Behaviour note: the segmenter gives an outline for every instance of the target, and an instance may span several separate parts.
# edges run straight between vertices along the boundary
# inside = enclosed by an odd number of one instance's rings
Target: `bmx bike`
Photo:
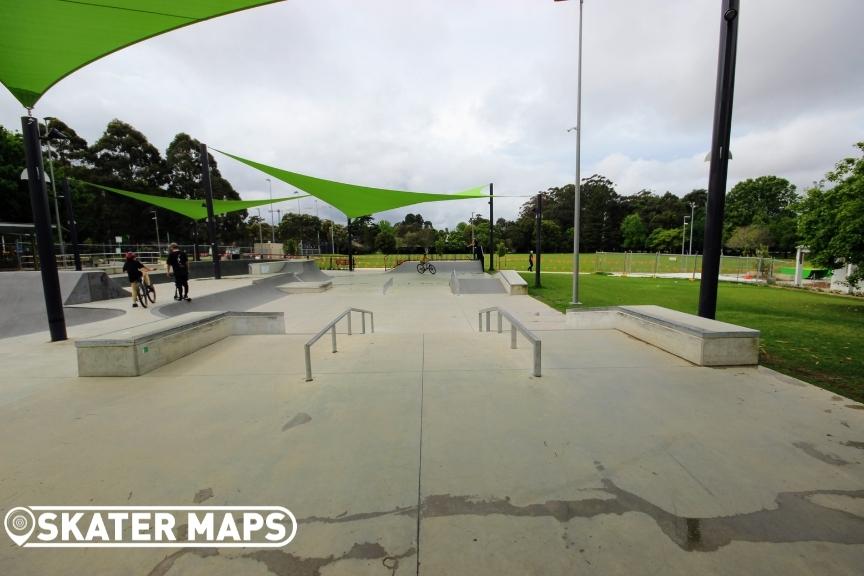
[[[149,303],[156,303],[156,292],[152,282],[149,277],[145,275],[138,283],[138,290],[137,299],[142,307],[147,308]]]
[[[417,266],[418,273],[423,274],[428,270],[432,275],[436,274],[436,270],[434,265],[430,262],[420,262]]]

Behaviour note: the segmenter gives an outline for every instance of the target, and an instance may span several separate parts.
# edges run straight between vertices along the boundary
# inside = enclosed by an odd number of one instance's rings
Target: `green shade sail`
[[[25,107],[31,108],[48,89],[74,71],[106,55],[135,43],[171,30],[229,13],[271,3],[277,0],[46,0],[0,0],[0,80]]]
[[[152,195],[118,189],[88,182],[79,181],[84,184],[146,203],[183,215],[194,220],[202,220],[207,218],[206,202],[201,199],[183,199]],[[257,200],[241,201],[213,199],[213,212],[217,215],[244,210],[250,208],[308,197],[308,195],[296,195],[291,197]]]
[[[442,201],[487,198],[487,185],[480,186],[461,192],[452,194],[412,192],[375,188],[326,180],[300,174],[277,168],[239,157],[217,149],[211,148],[216,151],[298,188],[338,209],[350,218],[365,216],[420,203]]]

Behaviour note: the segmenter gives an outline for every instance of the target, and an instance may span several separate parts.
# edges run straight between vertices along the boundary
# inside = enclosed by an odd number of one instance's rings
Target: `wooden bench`
[[[664,308],[659,306],[647,305],[643,306],[623,306],[603,308],[569,309],[567,313],[568,326],[579,329],[616,329],[700,366],[718,366],[757,365],[759,356],[759,331]]]
[[[158,320],[130,328],[76,341],[78,376],[139,376],[199,350],[229,336],[257,334],[285,334],[284,317],[283,312],[192,312],[172,318]]]
[[[514,270],[502,270],[498,272],[498,277],[508,294],[515,295],[521,295],[528,294],[528,286],[526,281]]]

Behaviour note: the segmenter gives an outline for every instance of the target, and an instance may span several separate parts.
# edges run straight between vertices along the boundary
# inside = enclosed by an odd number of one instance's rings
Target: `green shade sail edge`
[[[447,194],[437,193],[411,192],[370,187],[327,180],[289,171],[240,157],[214,148],[209,148],[291,185],[329,204],[344,213],[347,217],[352,218],[370,215],[416,204],[430,202],[488,198],[488,185],[477,186],[461,192]]]
[[[92,0],[79,2],[64,0],[0,0],[0,81],[24,107],[31,108],[56,83],[83,67],[114,52],[158,35],[193,24],[232,13],[281,1],[277,0],[158,0]]]
[[[79,180],[78,182],[155,206],[183,215],[194,220],[202,220],[207,218],[206,202],[202,199],[180,199],[128,191]],[[264,205],[278,203],[308,197],[308,195],[296,195],[291,197],[257,200],[213,200],[213,207],[214,215],[219,215]]]

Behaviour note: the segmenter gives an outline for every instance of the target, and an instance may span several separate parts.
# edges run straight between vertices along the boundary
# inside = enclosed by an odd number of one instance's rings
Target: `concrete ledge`
[[[758,365],[760,331],[680,312],[657,306],[622,306],[617,307],[586,309],[571,309],[567,311],[567,323],[578,329],[616,329],[700,366]]]
[[[232,335],[269,334],[285,334],[284,314],[280,312],[192,312],[176,317],[152,322],[91,338],[76,341],[78,376],[139,376],[176,360]]]
[[[511,295],[524,295],[528,294],[528,286],[526,281],[514,270],[500,270],[497,276],[507,292]]]
[[[328,280],[329,281],[313,282],[293,282],[281,285],[277,287],[280,291],[291,294],[296,293],[305,293],[324,292],[332,287],[332,281]]]

